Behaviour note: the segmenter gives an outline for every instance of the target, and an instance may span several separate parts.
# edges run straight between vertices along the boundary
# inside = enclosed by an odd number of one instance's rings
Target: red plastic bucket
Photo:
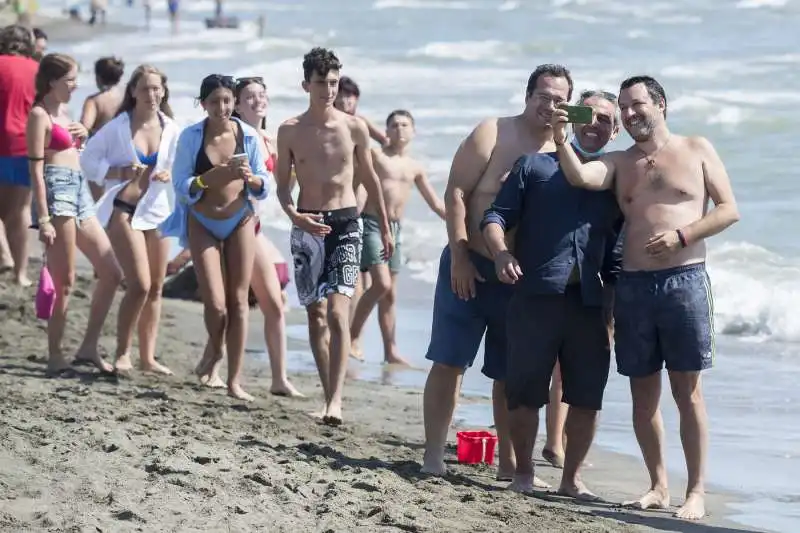
[[[497,437],[489,431],[462,431],[457,433],[457,458],[459,463],[472,464],[485,463],[491,465],[494,461],[495,450],[497,442]]]

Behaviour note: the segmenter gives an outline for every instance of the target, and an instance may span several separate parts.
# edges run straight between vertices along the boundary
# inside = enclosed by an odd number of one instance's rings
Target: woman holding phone
[[[161,297],[169,251],[169,242],[162,238],[157,228],[172,213],[174,206],[174,191],[170,182],[179,129],[172,119],[166,76],[154,67],[142,64],[133,72],[125,90],[122,103],[115,118],[104,125],[87,143],[81,157],[82,168],[90,181],[105,186],[105,192],[97,204],[99,222],[106,227],[123,270],[125,282],[125,294],[120,303],[117,326],[117,351],[115,365],[117,371],[128,371],[132,369],[130,354],[134,331],[138,326],[140,370],[170,375],[171,371],[155,359],[157,333],[161,309]]]
[[[48,323],[48,374],[59,375],[70,367],[61,349],[70,293],[75,281],[75,245],[90,261],[99,276],[92,299],[89,320],[84,338],[75,359],[92,363],[105,373],[114,370],[99,354],[97,348],[100,333],[121,278],[121,273],[107,236],[96,217],[86,178],[81,171],[76,141],[87,138],[87,130],[78,122],[71,121],[63,111],[77,85],[77,64],[71,57],[60,54],[48,54],[41,60],[35,81],[36,97],[27,123],[27,146],[30,174],[37,209],[40,240],[46,245],[46,260],[56,288],[56,300],[53,314]]]
[[[249,309],[248,294],[255,254],[255,221],[252,200],[265,199],[268,189],[268,173],[258,146],[259,134],[239,119],[232,117],[235,103],[235,82],[232,77],[215,74],[205,77],[201,84],[199,100],[207,114],[207,118],[186,128],[179,137],[172,177],[178,202],[175,211],[161,226],[163,235],[178,237],[183,247],[188,243],[194,262],[204,308],[204,317],[209,337],[209,347],[195,370],[202,382],[208,383],[217,364],[223,358],[223,341],[227,344],[228,368],[227,388],[230,396],[245,400],[254,399],[241,388],[240,378],[246,338]]]

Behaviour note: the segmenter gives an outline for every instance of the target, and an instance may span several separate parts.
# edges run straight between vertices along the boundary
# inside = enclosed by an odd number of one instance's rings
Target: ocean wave
[[[477,7],[468,2],[462,1],[447,1],[425,0],[378,0],[371,5],[373,10],[394,9],[426,9],[441,10],[445,9],[456,10],[465,10]]]
[[[478,61],[505,62],[510,60],[512,55],[517,51],[517,47],[510,44],[495,40],[481,41],[437,42],[428,43],[421,47],[410,50],[406,55],[410,57],[427,57],[439,59],[455,59],[465,61]]]

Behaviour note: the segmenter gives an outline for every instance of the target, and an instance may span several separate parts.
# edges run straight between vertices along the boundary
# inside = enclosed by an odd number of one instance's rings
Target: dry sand
[[[45,324],[34,317],[31,290],[16,289],[0,278],[0,429],[0,531],[118,532],[265,531],[512,531],[597,532],[670,531],[726,533],[732,530],[719,521],[693,525],[674,520],[665,513],[634,514],[609,504],[579,505],[542,492],[538,497],[524,497],[509,492],[493,480],[492,467],[451,464],[451,474],[442,480],[419,474],[422,435],[421,394],[415,391],[350,380],[346,392],[346,425],[336,430],[322,425],[307,414],[318,406],[319,390],[316,376],[292,375],[295,384],[314,398],[300,400],[270,397],[268,370],[250,359],[246,384],[258,401],[247,405],[228,399],[222,391],[201,389],[189,373],[206,340],[198,303],[166,301],[159,343],[161,357],[177,374],[169,378],[136,374],[130,379],[101,378],[94,370],[81,367],[73,378],[45,379]],[[596,451],[591,459],[596,466],[586,471],[587,482],[607,497],[631,496],[644,485],[639,463],[620,456]],[[91,283],[82,277],[75,289],[65,341],[67,353],[78,346],[86,319]],[[112,351],[115,316],[110,315],[100,346]],[[538,474],[554,483],[558,471],[540,467]],[[723,509],[722,498],[712,499],[712,513]],[[260,316],[253,312],[250,329],[257,329]]]

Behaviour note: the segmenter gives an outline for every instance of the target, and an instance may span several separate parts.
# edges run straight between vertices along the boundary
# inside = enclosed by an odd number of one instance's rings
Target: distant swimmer
[[[671,389],[680,414],[680,431],[688,473],[686,499],[675,515],[685,519],[701,519],[705,514],[705,471],[708,439],[707,416],[701,388],[701,372],[713,365],[715,343],[711,284],[705,267],[706,253],[705,239],[721,232],[741,218],[727,172],[712,144],[705,137],[685,137],[670,132],[666,123],[667,99],[663,87],[651,76],[636,76],[621,82],[619,104],[624,127],[636,143],[626,150],[613,152],[583,164],[565,137],[566,111],[558,109],[553,113],[554,136],[562,169],[570,184],[589,189],[614,191],[626,221],[622,267],[615,290],[615,348],[618,372],[630,378],[633,407],[633,425],[650,477],[650,489],[639,499],[629,503],[637,507],[667,509],[670,503],[663,443],[663,423],[659,406],[661,396],[662,368],[667,368]],[[708,210],[709,199],[716,207]]]
[[[95,62],[95,80],[98,91],[87,98],[84,103],[80,121],[87,130],[90,136],[96,132],[104,125],[116,116],[124,96],[124,91],[118,86],[124,73],[124,63],[121,59],[114,57],[102,57]],[[103,193],[103,189],[93,182],[89,182],[93,198],[97,201]]]
[[[292,221],[291,246],[295,271],[295,283],[300,302],[307,310],[310,341],[325,395],[324,422],[331,425],[341,425],[344,381],[350,350],[349,304],[359,275],[362,243],[362,223],[357,211],[353,185],[356,161],[361,166],[365,177],[363,185],[374,199],[384,257],[391,257],[394,247],[381,187],[373,166],[367,127],[363,121],[334,108],[342,65],[333,51],[315,47],[303,58],[303,87],[309,95],[309,107],[303,113],[284,122],[278,130],[277,193],[282,207]],[[295,169],[299,193],[296,206],[292,194],[294,181],[291,176],[292,165]]]
[[[177,32],[179,28],[179,0],[167,0],[167,6],[172,29],[173,32]]]
[[[405,110],[395,110],[390,113],[386,122],[388,142],[384,147],[372,150],[375,169],[379,178],[395,244],[394,254],[388,260],[383,257],[377,207],[371,197],[367,198],[362,217],[364,229],[361,270],[370,272],[372,282],[357,304],[351,327],[352,353],[355,358],[362,359],[360,340],[366,322],[376,303],[378,307],[378,320],[384,344],[384,361],[388,364],[408,365],[407,361],[398,354],[395,336],[395,309],[397,276],[402,266],[401,245],[402,218],[413,186],[417,187],[429,207],[441,218],[445,218],[445,206],[428,181],[424,166],[409,154],[409,146],[415,136],[415,124],[411,113]]]

